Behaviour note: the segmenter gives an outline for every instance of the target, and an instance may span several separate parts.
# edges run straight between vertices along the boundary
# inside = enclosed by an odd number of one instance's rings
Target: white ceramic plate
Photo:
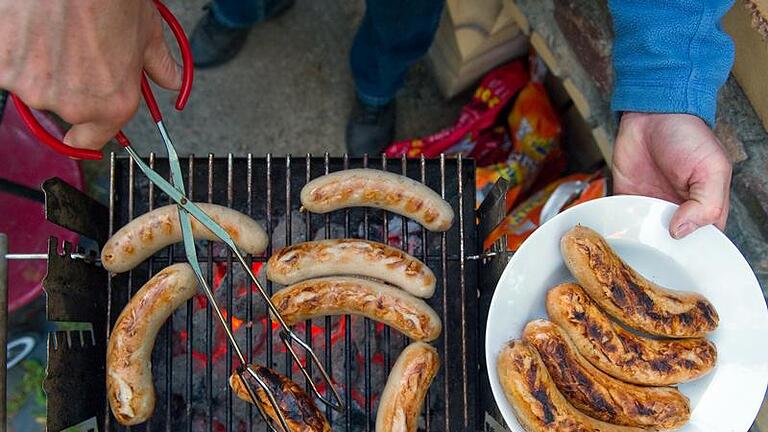
[[[684,432],[744,432],[749,429],[760,408],[768,381],[768,311],[759,285],[750,267],[738,250],[719,230],[712,226],[702,228],[682,240],[675,240],[668,233],[669,221],[677,206],[661,200],[635,196],[614,196],[587,202],[561,213],[534,232],[514,255],[499,280],[489,311],[486,338],[486,357],[490,382],[495,399],[508,426],[514,432],[523,431],[503,393],[496,369],[496,358],[503,344],[509,340],[519,338],[526,323],[533,319],[546,317],[544,298],[547,290],[559,283],[574,280],[563,263],[559,248],[560,237],[577,223],[588,226],[604,236],[624,260],[648,278],[666,287],[703,293],[713,304],[721,317],[718,329],[709,336],[718,348],[718,361],[714,370],[702,379],[679,386],[680,390],[690,398],[692,410],[691,421],[680,430]]]

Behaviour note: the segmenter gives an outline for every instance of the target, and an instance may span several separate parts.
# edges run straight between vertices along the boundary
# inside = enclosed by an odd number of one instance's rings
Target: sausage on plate
[[[670,290],[662,287],[646,279],[623,261],[600,235],[592,229],[578,225],[566,233],[561,240],[561,249],[566,265],[579,283],[604,310],[627,326],[653,335],[678,338],[701,337],[714,330],[718,326],[719,318],[714,306],[703,296],[696,293]]]
[[[519,340],[514,340],[507,343],[502,349],[497,358],[497,369],[500,382],[506,397],[512,407],[519,422],[527,432],[640,432],[645,429],[610,424],[587,416],[571,405],[557,389],[537,351],[527,343]]]
[[[664,430],[677,429],[687,422],[690,416],[689,399],[673,387],[647,387],[630,384],[609,376],[596,368],[583,357],[563,330],[555,323],[545,320],[534,320],[527,324],[523,333],[523,339],[536,349],[540,355],[553,381],[559,390],[573,406],[590,416],[609,423],[645,428],[656,428]]]
[[[337,239],[305,242],[286,247],[271,256],[268,262],[267,276],[270,280],[285,285],[296,283],[307,279],[325,276],[354,274],[379,279],[397,286],[418,297],[429,298],[434,294],[436,280],[435,275],[424,263],[401,250],[378,242],[356,239]]]
[[[351,277],[328,277],[307,280],[287,287],[273,294],[272,301],[287,324],[292,325],[309,319],[331,315],[353,314],[366,317],[388,325],[416,341],[430,342],[436,339],[440,334],[442,327],[440,319],[433,309],[421,299],[415,297],[400,289],[375,281]]]
[[[575,284],[562,284],[548,291],[546,299],[546,306],[550,319],[559,325],[569,336],[583,356],[600,370],[621,380],[635,384],[659,386],[681,383],[696,379],[708,373],[715,365],[717,355],[715,346],[704,338],[656,340],[640,336],[630,332],[612,321],[587,294],[581,287]]]
[[[301,202],[304,209],[317,213],[324,213],[343,208],[364,206],[379,208],[403,215],[418,222],[431,231],[447,231],[453,223],[454,213],[450,205],[433,190],[423,184],[402,175],[374,169],[350,169],[332,173],[316,178],[305,185],[301,192]]]

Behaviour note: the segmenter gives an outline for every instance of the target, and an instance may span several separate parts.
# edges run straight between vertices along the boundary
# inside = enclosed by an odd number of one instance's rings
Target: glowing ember
[[[227,269],[228,268],[226,263],[214,263],[213,280],[213,284],[212,289],[214,293],[221,285],[223,280],[226,275]]]
[[[231,328],[233,332],[235,332],[243,325],[244,321],[233,314],[231,320],[232,318],[232,324]],[[226,321],[228,318],[228,314],[226,309],[222,308],[221,311],[224,318]]]
[[[251,265],[251,269],[254,275],[258,277],[262,268],[264,263],[260,261],[256,261],[258,262],[253,262]]]

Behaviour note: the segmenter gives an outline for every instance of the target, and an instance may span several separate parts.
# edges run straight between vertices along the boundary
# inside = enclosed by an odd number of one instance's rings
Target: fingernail
[[[674,238],[679,239],[684,237],[691,233],[696,229],[696,225],[690,222],[683,222],[676,227],[673,231],[672,234]]]

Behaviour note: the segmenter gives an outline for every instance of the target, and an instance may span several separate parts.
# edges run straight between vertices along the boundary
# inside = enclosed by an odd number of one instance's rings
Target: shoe
[[[205,14],[195,26],[190,41],[194,66],[198,68],[205,68],[219,66],[233,59],[240,52],[244,45],[251,27],[237,28],[229,27],[218,21],[214,16],[210,4],[203,8],[206,10]],[[268,12],[265,21],[278,16],[293,6],[296,0],[285,0],[276,4],[272,10]]]
[[[366,153],[371,156],[378,156],[393,141],[395,126],[396,114],[394,101],[382,106],[367,105],[358,99],[346,128],[346,139],[347,151],[350,156],[361,156]]]

